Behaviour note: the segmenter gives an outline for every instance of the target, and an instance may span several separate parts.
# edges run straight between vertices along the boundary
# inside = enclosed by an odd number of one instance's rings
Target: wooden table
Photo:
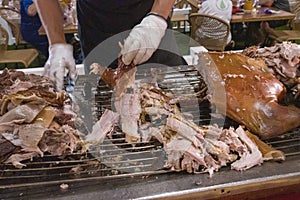
[[[290,20],[295,18],[295,14],[281,10],[280,9],[280,13],[274,14],[267,14],[263,13],[264,7],[260,8],[256,16],[254,16],[250,13],[246,13],[232,14],[231,21],[231,23],[251,22],[263,21],[280,20]],[[171,21],[173,22],[184,21],[188,21],[189,17],[188,15],[182,14],[177,14],[173,15],[172,14]],[[270,8],[273,10],[275,10],[276,9]]]
[[[73,24],[68,24],[70,25],[64,26],[64,33],[67,34],[77,33],[78,31],[78,26]],[[46,33],[43,27],[42,26],[39,30],[39,34],[41,35],[45,35]]]
[[[290,20],[295,18],[295,14],[281,10],[280,9],[280,13],[272,14],[266,14],[262,11],[267,7],[263,7],[259,9],[257,14],[254,16],[250,13],[237,13],[232,15],[231,19],[231,23],[251,22],[267,21],[276,20]],[[269,9],[276,10],[276,8],[275,8],[271,8]]]
[[[174,14],[173,16],[172,14],[171,21],[172,22],[187,21],[188,21],[189,17],[188,15],[182,14]]]
[[[254,16],[250,13],[240,13],[232,14],[231,21],[231,23],[251,22],[267,21],[276,20],[290,20],[295,18],[295,14],[281,10],[280,9],[280,13],[272,14],[266,14],[263,12],[266,7],[261,7],[257,12],[256,16]],[[187,14],[176,14],[174,12],[171,18],[171,22],[176,22],[179,24],[180,22],[184,22],[184,23],[188,22],[189,18],[189,15]],[[276,10],[276,8],[275,8],[271,8],[269,9]]]
[[[171,22],[176,24],[176,27],[173,26],[173,29],[176,30],[186,32],[187,26],[188,26],[189,14],[173,13],[172,17],[171,18]]]

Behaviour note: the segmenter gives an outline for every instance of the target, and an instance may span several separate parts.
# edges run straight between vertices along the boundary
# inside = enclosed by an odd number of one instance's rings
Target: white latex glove
[[[54,81],[57,91],[61,91],[63,89],[64,85],[64,76],[68,73],[70,80],[74,80],[76,76],[76,66],[75,61],[73,55],[73,46],[69,44],[54,44],[49,47],[49,57],[44,67],[44,76],[48,76],[52,81]]]
[[[126,66],[133,62],[136,66],[136,64],[140,64],[147,61],[157,49],[159,45],[167,27],[167,22],[163,19],[157,16],[153,15],[148,15],[143,19],[141,23],[135,26],[131,31],[129,35],[125,40],[123,48],[121,50],[122,60]]]

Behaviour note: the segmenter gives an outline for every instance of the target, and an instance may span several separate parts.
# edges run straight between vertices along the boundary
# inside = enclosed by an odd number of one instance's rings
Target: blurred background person
[[[37,9],[33,0],[21,0],[20,2],[21,26],[21,34],[23,39],[30,44],[35,48],[40,51],[40,53],[46,57],[47,59],[49,56],[49,44],[48,40],[47,35],[43,35],[39,34],[39,29],[41,28],[42,24],[42,23],[38,14]],[[79,42],[76,41],[73,34],[65,34],[66,39],[70,44],[75,45],[74,50],[74,54],[77,54],[74,56],[76,59],[76,63],[80,63],[82,62],[82,58],[78,58],[81,56],[79,51],[79,54],[78,52],[78,48],[80,51],[80,46],[78,47]],[[60,5],[67,7],[68,5],[64,2]],[[67,18],[69,16],[66,16],[66,20]]]
[[[247,24],[247,37],[249,40],[247,46],[251,45],[255,45],[262,46],[265,40],[266,34],[271,31],[273,29],[278,27],[287,25],[289,21],[287,20],[276,20],[272,21],[264,21],[260,23],[261,22],[252,22]],[[262,6],[268,7],[272,7],[289,12],[291,11],[290,8],[289,1],[287,0],[260,0],[256,3],[258,3]]]
[[[259,0],[260,5],[277,8],[277,9],[282,10],[289,12],[291,12],[290,5],[288,0]],[[283,26],[288,24],[289,20],[276,20],[272,21],[264,22],[261,23],[261,27],[263,31],[268,31],[268,29]]]
[[[198,13],[205,14],[217,17],[224,20],[225,21],[230,25],[230,22],[232,14],[232,1],[230,0],[202,0],[201,5],[198,11]],[[227,40],[227,44],[229,44],[230,43],[232,38],[231,34],[230,32]]]
[[[21,24],[21,34],[23,39],[37,49],[38,49],[47,59],[49,55],[48,51],[49,45],[48,40],[46,35],[40,35],[38,31],[42,25],[41,21],[37,12],[36,6],[32,0],[21,0],[20,3]]]

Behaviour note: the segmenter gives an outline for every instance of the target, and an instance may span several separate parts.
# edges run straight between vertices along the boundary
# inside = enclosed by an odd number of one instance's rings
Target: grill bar
[[[106,175],[108,176],[97,176],[97,174],[90,173],[94,175],[93,176],[85,177],[81,177],[77,178],[75,177],[62,180],[57,180],[53,179],[46,181],[34,181],[29,183],[25,183],[15,182],[16,183],[10,185],[8,184],[0,185],[0,189],[18,188],[27,187],[32,187],[36,186],[49,185],[65,183],[70,183],[88,181],[106,180],[109,179],[109,180],[114,179],[125,178],[137,176],[143,176],[156,175],[165,173],[169,173],[171,171],[163,170],[160,170],[156,171],[149,171],[145,172],[131,173],[130,175],[126,174],[110,175],[112,176]]]

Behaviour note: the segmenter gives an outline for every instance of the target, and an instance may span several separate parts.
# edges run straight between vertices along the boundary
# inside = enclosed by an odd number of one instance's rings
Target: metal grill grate
[[[170,172],[165,170],[153,170],[153,163],[161,161],[164,157],[164,153],[161,146],[157,143],[153,142],[142,142],[130,144],[125,142],[124,134],[120,130],[116,130],[113,134],[113,139],[106,139],[104,143],[95,148],[90,152],[85,154],[75,153],[61,157],[46,155],[42,158],[35,158],[31,161],[24,162],[27,166],[21,169],[17,169],[13,166],[9,164],[0,164],[0,189],[29,187],[52,184],[79,182],[85,180],[92,180],[111,179],[121,177],[127,177],[156,174]],[[200,75],[192,67],[184,66],[175,70],[171,70],[164,74],[164,79],[159,82],[160,87],[170,91],[182,94],[203,91],[201,98],[205,97],[205,86]],[[78,82],[76,88],[77,92],[88,94],[95,96],[93,103],[80,99],[88,105],[92,105],[93,118],[99,118],[106,108],[111,109],[111,98],[112,92],[102,82],[97,86],[83,84],[89,76],[82,76]],[[284,152],[288,156],[300,155],[300,127],[282,136],[265,141],[274,147]],[[208,124],[211,119],[210,112],[211,112],[209,103],[201,100],[200,109],[202,113],[194,113],[191,111],[194,115],[198,114],[194,121],[199,124]],[[143,78],[144,74],[139,72],[138,77]],[[100,163],[98,156],[105,161]],[[232,124],[230,120],[227,124]]]

